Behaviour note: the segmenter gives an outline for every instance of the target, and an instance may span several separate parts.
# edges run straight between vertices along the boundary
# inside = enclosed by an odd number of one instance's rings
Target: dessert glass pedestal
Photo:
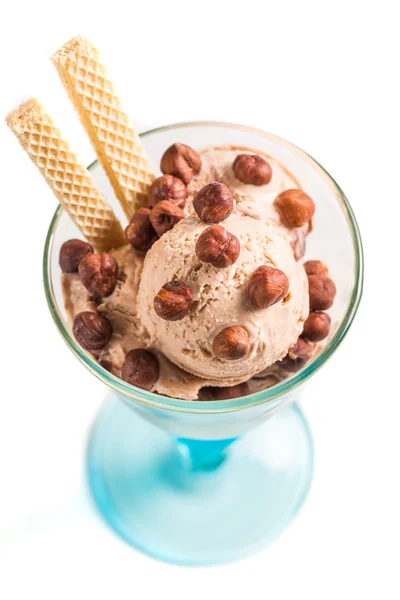
[[[153,165],[158,165],[162,154],[168,146],[178,141],[194,148],[231,144],[259,150],[280,160],[293,174],[317,205],[313,232],[307,239],[306,259],[319,259],[327,263],[338,290],[332,310],[332,332],[328,342],[307,365],[287,379],[273,387],[242,398],[209,402],[179,400],[155,394],[133,387],[102,368],[75,340],[64,308],[58,260],[60,247],[65,240],[81,236],[69,217],[59,207],[50,226],[44,253],[44,284],[50,311],[62,336],[77,358],[112,390],[93,427],[88,448],[87,463],[88,480],[93,498],[104,519],[129,544],[156,558],[177,564],[202,565],[230,562],[251,553],[272,540],[290,523],[307,495],[312,477],[313,454],[311,436],[303,416],[295,403],[299,389],[325,362],[339,346],[354,318],[362,293],[362,247],[358,229],[351,207],[338,185],[314,159],[290,143],[260,130],[231,124],[198,122],[167,126],[144,133],[141,138]],[[122,216],[109,183],[96,161],[90,167],[92,175],[118,215]]]

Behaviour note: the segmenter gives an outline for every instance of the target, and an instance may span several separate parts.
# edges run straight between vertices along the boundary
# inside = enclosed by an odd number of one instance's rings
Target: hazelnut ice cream
[[[208,262],[200,261],[195,250],[198,239],[207,230],[208,225],[195,216],[186,217],[156,242],[146,256],[138,294],[138,310],[143,324],[150,336],[151,344],[156,347],[175,364],[200,377],[218,379],[225,384],[234,377],[248,379],[286,355],[287,349],[295,343],[301,332],[309,310],[308,286],[306,274],[301,264],[296,262],[286,233],[271,220],[264,221],[247,216],[236,210],[229,218],[223,221],[223,228],[239,240],[240,253],[235,262],[223,268],[218,268]],[[165,282],[184,282],[192,292],[191,308],[185,317],[174,320],[160,317],[154,309],[154,299]],[[250,280],[252,275],[260,266],[269,266],[272,272],[278,269],[285,274],[288,281],[281,298],[268,307],[258,307],[250,297],[260,282]],[[231,326],[242,327],[245,347],[242,355],[235,359],[241,339],[236,339],[230,354],[228,349],[223,357],[215,352],[215,338],[225,330],[228,346]],[[175,299],[172,294],[165,294],[165,305],[173,305]]]
[[[325,266],[317,261],[309,261],[307,269],[302,266],[306,236],[311,230],[314,204],[288,170],[278,161],[247,148],[226,147],[208,148],[198,153],[184,144],[173,144],[164,154],[161,161],[162,176],[155,179],[149,190],[147,205],[134,212],[125,233],[128,244],[100,255],[72,239],[61,252],[64,296],[77,341],[97,359],[102,366],[129,383],[150,391],[185,399],[221,399],[238,397],[268,387],[302,367],[315,351],[316,345],[330,333],[330,317],[323,311],[333,303],[335,288]]]
[[[180,398],[212,400],[238,397],[270,385],[303,366],[330,331],[329,309],[337,291],[325,265],[318,261],[302,263],[316,205],[285,166],[273,158],[253,149],[229,145],[203,149],[199,152],[183,143],[174,143],[163,152],[160,162],[161,177],[155,177],[146,152],[97,60],[97,51],[79,37],[55,54],[54,61],[63,76],[63,80],[128,222],[124,233],[118,218],[45,109],[33,98],[9,114],[6,121],[86,240],[66,240],[59,253],[65,303],[76,342],[105,368],[135,387]],[[88,49],[107,89],[86,84],[87,75],[72,67],[77,56],[87,56]],[[95,112],[84,101],[96,89]]]

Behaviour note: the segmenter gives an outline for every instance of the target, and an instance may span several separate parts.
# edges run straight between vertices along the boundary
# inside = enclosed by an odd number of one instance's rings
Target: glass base
[[[90,488],[97,506],[107,523],[129,544],[155,558],[172,563],[188,565],[207,565],[230,562],[250,554],[273,540],[291,521],[299,509],[309,489],[312,472],[312,444],[309,430],[300,410],[295,404],[290,406],[226,448],[225,457],[215,468],[202,470],[193,467],[185,447],[168,434],[144,420],[114,396],[105,404],[94,425],[88,451],[88,472]]]

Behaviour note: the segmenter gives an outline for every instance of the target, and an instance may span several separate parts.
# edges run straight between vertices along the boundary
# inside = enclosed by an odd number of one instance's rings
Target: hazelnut
[[[153,302],[154,310],[160,318],[170,321],[175,321],[183,319],[188,313],[193,302],[193,295],[192,291],[185,283],[178,281],[173,281],[167,283],[160,289]]]
[[[272,169],[269,163],[265,159],[258,155],[240,154],[235,159],[232,166],[236,178],[240,180],[242,183],[255,185],[256,186],[261,186],[269,183],[272,178]]]
[[[321,311],[329,309],[332,305],[336,294],[336,287],[333,281],[327,275],[316,275],[308,275],[310,306],[310,311]]]
[[[193,206],[200,219],[208,223],[218,223],[228,218],[233,209],[233,197],[229,188],[222,183],[218,182],[213,182],[203,187],[195,196],[193,200]]]
[[[324,339],[329,335],[331,323],[331,319],[329,315],[323,312],[311,312],[309,316],[305,322],[303,330],[302,337],[312,342],[318,342]]]
[[[142,252],[147,252],[158,238],[158,237],[150,221],[150,216],[151,210],[148,208],[141,208],[136,212],[134,213],[129,224],[125,230],[125,235],[127,240],[135,250]]]
[[[200,261],[212,264],[215,267],[220,269],[228,267],[235,263],[240,253],[240,242],[234,235],[230,233],[223,227],[219,225],[214,225],[204,230],[199,237],[196,244],[195,249],[196,254]]]
[[[79,274],[81,282],[86,288],[91,296],[98,299],[109,296],[114,290],[118,275],[118,263],[112,255],[104,252],[100,254],[90,254],[83,259],[79,265]]]
[[[220,331],[214,339],[212,346],[213,352],[218,358],[226,360],[237,360],[242,358],[248,354],[250,347],[250,342],[248,333],[242,326],[231,326]]]
[[[112,333],[112,325],[108,319],[94,312],[88,311],[84,311],[75,316],[73,324],[73,334],[80,345],[84,348],[91,351],[102,349],[110,340]]]
[[[302,229],[293,229],[293,236],[290,243],[296,261],[297,261],[304,257],[306,249],[306,237]]]
[[[167,174],[157,178],[153,182],[150,188],[148,199],[148,203],[149,207],[154,207],[159,202],[163,200],[168,200],[182,208],[185,204],[187,193],[186,185],[184,184],[182,180],[172,175]]]
[[[130,384],[146,390],[150,390],[158,380],[159,376],[159,364],[157,358],[151,353],[142,349],[135,349],[128,352],[123,363],[121,371],[121,378]]]
[[[280,301],[287,295],[289,287],[289,282],[286,274],[279,269],[264,265],[255,270],[250,277],[247,287],[247,293],[253,305],[259,309],[265,309]]]
[[[299,338],[295,344],[289,349],[288,354],[278,363],[278,366],[286,370],[291,372],[295,372],[301,369],[306,363],[312,355],[314,349],[314,345],[308,342],[301,338]]]
[[[275,200],[275,205],[285,225],[291,228],[302,226],[310,221],[315,211],[315,206],[313,201],[306,193],[299,189],[290,189],[279,194]]]
[[[316,260],[311,260],[304,263],[304,268],[308,276],[309,275],[324,275],[328,276],[328,269],[326,265],[320,261]]]
[[[199,393],[199,400],[226,400],[233,399],[248,395],[250,394],[250,389],[248,383],[244,382],[230,387],[215,387],[209,386],[202,388]]]
[[[150,221],[156,232],[160,237],[165,233],[173,228],[179,221],[185,217],[184,211],[175,204],[168,200],[163,200],[156,204],[156,205],[152,210],[150,216]]]
[[[78,239],[72,239],[67,241],[61,246],[59,258],[59,262],[61,269],[64,273],[74,273],[78,272],[78,267],[81,260],[89,254],[94,252],[93,247],[86,242]]]
[[[200,171],[202,164],[199,154],[185,144],[175,143],[166,150],[162,156],[160,166],[162,173],[174,175],[180,179],[187,185],[195,175]]]

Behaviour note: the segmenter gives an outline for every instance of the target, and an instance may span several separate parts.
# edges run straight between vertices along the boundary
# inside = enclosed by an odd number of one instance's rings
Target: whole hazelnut
[[[327,275],[308,275],[310,306],[310,311],[321,311],[329,309],[332,305],[336,294],[336,287],[333,281]]]
[[[73,322],[73,334],[80,345],[87,350],[93,351],[102,349],[110,340],[112,333],[112,325],[108,319],[94,312],[88,311],[84,311],[76,315]]]
[[[204,230],[199,237],[196,243],[195,250],[197,256],[200,261],[212,264],[215,267],[220,269],[228,267],[235,263],[240,253],[240,243],[237,237],[230,233],[223,227],[219,225],[214,225]]]
[[[160,237],[165,233],[173,228],[179,221],[185,217],[184,211],[175,204],[168,200],[163,200],[156,204],[152,210],[150,216],[150,220],[152,225],[159,237]]]
[[[140,252],[147,252],[158,238],[158,236],[153,227],[150,221],[150,216],[151,210],[148,208],[141,208],[133,214],[130,222],[125,230],[125,235],[127,240],[132,246],[136,250]]]
[[[209,386],[202,388],[199,393],[199,400],[228,400],[237,398],[251,394],[250,393],[249,383],[245,382],[243,383],[228,387],[215,387]]]
[[[166,150],[162,156],[160,166],[162,173],[174,175],[180,179],[187,185],[195,175],[200,171],[202,164],[199,154],[185,144],[175,143]]]
[[[214,353],[218,358],[226,360],[237,360],[242,358],[247,355],[250,349],[250,342],[248,332],[242,326],[231,326],[220,331],[213,340],[212,348]]]
[[[257,186],[261,186],[269,183],[272,178],[272,169],[269,163],[265,159],[258,155],[243,154],[239,154],[235,159],[232,166],[235,176],[238,179],[243,183]]]
[[[83,259],[79,265],[79,274],[81,282],[86,288],[91,296],[98,299],[109,296],[114,290],[118,275],[118,263],[112,255],[104,252],[100,254],[90,254]]]
[[[284,224],[290,228],[300,227],[309,222],[313,216],[315,211],[315,206],[313,201],[306,193],[299,189],[289,189],[278,195],[274,203],[279,213]]]
[[[293,229],[292,231],[294,235],[293,236],[290,243],[296,262],[297,261],[304,257],[306,249],[306,237],[302,229]]]
[[[281,361],[276,364],[283,369],[291,372],[295,372],[301,369],[306,363],[312,355],[314,350],[314,345],[301,338],[299,338],[295,344],[289,349],[288,353]]]
[[[228,218],[233,209],[233,197],[229,188],[222,183],[218,182],[213,182],[203,187],[195,196],[193,200],[193,207],[201,220],[208,223],[218,223]]]
[[[183,319],[188,313],[193,302],[193,292],[185,283],[178,281],[173,281],[165,284],[158,292],[153,301],[154,310],[160,318],[170,321],[175,321]]]
[[[121,378],[130,384],[146,390],[150,390],[158,380],[159,376],[159,364],[157,358],[151,353],[142,349],[135,349],[128,352],[121,369]]]
[[[61,246],[59,258],[59,262],[61,269],[64,273],[74,273],[78,272],[78,267],[81,260],[89,254],[94,252],[93,247],[87,242],[77,239],[72,239],[67,241]]]
[[[324,339],[329,335],[331,324],[331,319],[329,315],[323,312],[311,312],[308,317],[304,324],[303,332],[302,333],[302,337],[312,342],[318,342]]]
[[[286,274],[279,269],[264,265],[256,269],[252,274],[249,279],[247,287],[247,293],[253,305],[259,309],[265,309],[280,301],[287,295],[289,288],[289,282]]]
[[[309,275],[328,275],[328,269],[326,265],[322,262],[317,260],[311,260],[304,263],[304,268],[308,276]]]
[[[159,201],[168,200],[182,208],[184,207],[187,195],[187,191],[186,186],[182,180],[172,175],[166,174],[154,180],[150,188],[148,199],[148,203],[149,207],[154,207]]]

